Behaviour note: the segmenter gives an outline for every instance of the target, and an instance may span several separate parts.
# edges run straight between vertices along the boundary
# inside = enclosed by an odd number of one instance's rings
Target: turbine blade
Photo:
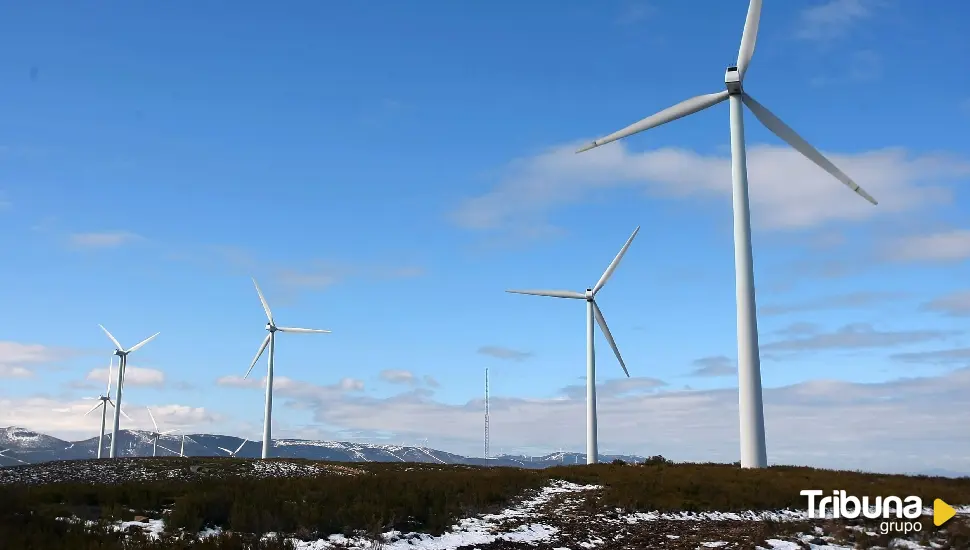
[[[103,405],[103,402],[98,401],[100,402],[97,404],[85,413],[83,416],[86,416],[92,412],[96,410]]]
[[[155,432],[158,432],[158,426],[156,421],[150,409],[151,408],[146,407],[146,409],[147,409],[154,426],[155,430]]]
[[[111,381],[113,366],[113,355],[109,359],[109,364],[108,377],[106,389],[106,395],[110,395]]]
[[[267,346],[269,342],[271,337],[271,332],[264,339],[258,351],[244,377],[246,379],[254,367],[256,363],[260,358],[263,352]]]
[[[329,330],[317,329],[296,328],[288,327],[277,327],[278,330],[282,332],[303,333],[330,333],[333,332]]]
[[[506,290],[506,292],[510,293],[530,295],[562,298],[579,299],[585,299],[585,295],[582,293],[570,291],[544,290]]]
[[[258,284],[253,277],[253,281],[263,308],[271,325],[275,325],[271,311],[269,306]]]
[[[99,324],[99,326],[105,333],[109,338],[115,345],[117,350],[123,351],[124,349],[118,341],[106,328]]]
[[[629,373],[627,369],[616,344],[613,338],[603,315],[597,304],[593,300],[593,308],[594,316],[605,337],[606,337],[619,363],[627,377],[630,377]]]
[[[612,275],[640,229],[639,225],[628,239],[592,290],[594,295],[603,287]]]
[[[128,354],[137,350],[142,347],[160,334],[160,332],[158,332],[140,342],[128,350],[127,349]]]
[[[746,18],[737,61],[737,68],[739,73],[739,77],[743,79],[754,53],[757,37],[760,19],[762,4],[762,0],[750,0],[749,6]]]
[[[231,455],[232,453],[233,452],[229,450],[221,447],[219,447],[217,448]]]
[[[174,430],[167,430],[159,433],[159,435],[166,435],[172,433],[173,433],[177,430],[172,429]]]
[[[877,201],[817,150],[800,136],[791,128],[765,107],[745,92],[742,96],[743,101],[762,124],[810,160],[874,205],[878,205]]]
[[[122,409],[120,411],[121,416],[122,415],[130,421],[132,420],[130,416]]]
[[[231,453],[234,455],[238,453],[243,447],[247,441],[249,440],[245,439],[243,441],[235,451],[235,452]]]
[[[578,150],[577,154],[617,140],[661,125],[705,109],[717,104],[727,99],[729,94],[727,90],[719,92],[693,97],[661,111],[612,134],[596,140]]]

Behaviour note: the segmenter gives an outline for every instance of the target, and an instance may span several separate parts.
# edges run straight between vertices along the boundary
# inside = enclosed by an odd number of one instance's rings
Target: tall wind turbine
[[[127,364],[127,355],[139,349],[153,339],[158,336],[158,332],[126,350],[110,332],[100,324],[99,326],[116,347],[114,354],[120,357],[119,369],[116,386],[115,408],[113,422],[112,434],[109,451],[109,458],[115,458],[116,454],[122,402],[123,385],[125,368]]]
[[[109,359],[109,368],[107,378],[107,385],[105,393],[96,398],[83,398],[86,399],[96,399],[100,401],[83,415],[86,416],[99,408],[102,408],[101,417],[101,422],[98,442],[97,459],[102,458],[103,448],[103,440],[105,432],[107,405],[115,406],[110,397],[111,377],[113,365],[113,357]],[[130,418],[122,409],[121,414],[130,420]]]
[[[244,439],[240,445],[239,445],[235,451],[230,450],[222,447],[217,447],[221,450],[227,453],[230,457],[235,458],[240,451],[243,447],[248,441],[248,439]]]
[[[726,90],[695,97],[663,110],[612,134],[596,140],[576,152],[582,152],[703,110],[729,99],[736,283],[741,468],[758,468],[767,466],[759,350],[750,227],[750,220],[742,105],[746,105],[761,123],[803,155],[875,206],[878,202],[818,151],[742,88],[743,78],[753,56],[763,0],[750,0],[736,65],[727,68],[725,75]]]
[[[153,445],[153,457],[157,456],[157,442],[160,436],[168,434],[173,432],[176,430],[168,430],[163,432],[159,432],[159,428],[150,408],[146,407],[146,408],[153,423],[154,431],[149,435],[152,439]],[[184,438],[183,440],[183,447],[184,445]]]
[[[268,373],[266,378],[264,424],[261,458],[268,458],[271,441],[272,406],[272,395],[274,368],[275,344],[275,332],[304,333],[330,333],[330,330],[283,327],[278,327],[275,323],[269,306],[257,282],[253,279],[257,292],[268,321],[265,327],[268,333],[263,341],[244,378],[246,379],[266,348],[269,346],[268,361]]]
[[[506,290],[511,293],[585,300],[587,304],[586,340],[587,344],[587,374],[586,378],[587,390],[586,394],[587,406],[587,436],[586,446],[587,464],[594,464],[598,462],[597,440],[596,390],[595,385],[594,318],[611,347],[625,374],[629,377],[627,369],[600,309],[595,301],[595,296],[611,277],[639,230],[639,225],[629,238],[593,288],[587,288],[585,293],[570,291],[544,290]]]

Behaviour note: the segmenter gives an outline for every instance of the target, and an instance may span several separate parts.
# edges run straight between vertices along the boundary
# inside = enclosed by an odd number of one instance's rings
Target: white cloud
[[[692,362],[695,368],[692,372],[690,376],[705,377],[709,377],[730,376],[738,373],[733,360],[725,356],[712,356],[698,359]]]
[[[91,401],[79,400],[62,400],[45,397],[11,398],[0,398],[0,426],[19,426],[65,439],[85,439],[97,435],[99,419],[95,415],[83,416],[93,406]],[[195,407],[178,404],[158,404],[149,406],[162,429],[192,430],[198,432],[205,431],[224,418],[201,407]],[[121,418],[121,429],[152,430],[153,426],[143,403],[123,403],[123,409],[133,419]]]
[[[521,351],[500,346],[483,346],[478,349],[477,353],[500,359],[514,361],[521,361],[533,356],[533,352]]]
[[[11,341],[0,341],[0,378],[23,378],[33,376],[33,366],[38,366],[48,364],[70,356],[74,352],[67,349],[50,347],[38,344],[27,344]]]
[[[616,19],[616,23],[622,25],[630,25],[640,23],[650,18],[656,14],[657,10],[656,6],[643,0],[632,0],[627,2]]]
[[[33,376],[33,372],[25,367],[0,364],[0,378],[28,378]]]
[[[777,315],[798,312],[853,308],[865,308],[895,300],[905,295],[898,292],[857,291],[850,293],[825,297],[799,303],[782,305],[772,305],[760,307],[758,311],[760,315]]]
[[[940,376],[894,380],[871,385],[822,379],[764,391],[769,454],[770,462],[891,471],[921,470],[931,466],[961,470],[970,458],[970,440],[953,436],[964,431],[970,420],[970,410],[962,405],[970,388],[970,367]],[[690,391],[663,391],[656,380],[628,382],[622,379],[599,385],[600,446],[643,455],[660,454],[678,460],[734,462],[738,455],[737,389]],[[483,405],[481,398],[460,405],[435,402],[426,390],[412,390],[387,399],[347,394],[339,395],[323,386],[300,382],[280,392],[288,398],[304,404],[299,408],[312,411],[316,421],[336,430],[363,433],[391,433],[396,439],[434,438],[442,449],[475,456],[479,452]],[[578,451],[584,446],[585,404],[583,392],[567,391],[550,398],[511,398],[493,395],[490,401],[493,446],[542,452],[561,447]]]
[[[338,383],[327,386],[322,386],[300,382],[287,377],[274,377],[273,389],[274,395],[278,392],[282,395],[313,396],[335,396],[347,392],[357,392],[363,390],[365,386],[363,381],[347,377],[341,379]],[[229,375],[216,379],[216,385],[239,388],[265,388],[266,377],[245,379],[236,375]]]
[[[130,365],[125,367],[124,386],[162,386],[165,382],[165,376],[164,372],[156,369]],[[96,368],[87,373],[86,380],[102,383],[107,383],[108,368]],[[113,369],[112,374],[113,378],[117,376],[117,370]]]
[[[453,221],[462,227],[479,230],[501,230],[544,235],[557,230],[545,219],[552,209],[581,201],[592,193],[625,187],[639,188],[651,195],[665,197],[730,197],[730,162],[728,157],[702,154],[683,149],[665,148],[631,153],[621,141],[580,154],[575,154],[576,145],[559,146],[534,157],[513,161],[497,186],[485,194],[465,200],[451,215]],[[806,228],[836,221],[858,221],[951,200],[951,192],[938,184],[945,180],[970,175],[970,162],[939,155],[914,156],[899,148],[872,151],[853,155],[828,154],[829,158],[881,202],[877,208],[856,196],[842,184],[787,146],[754,145],[748,148],[748,168],[753,221],[760,226],[784,229]]]
[[[819,332],[816,327],[809,327],[802,323],[798,323],[783,330],[790,336],[784,339],[770,342],[761,346],[762,351],[795,352],[873,348],[884,348],[946,339],[959,333],[953,331],[933,330],[880,330],[867,323],[854,323],[845,325],[831,332]]]
[[[796,38],[815,41],[828,41],[842,37],[849,33],[853,26],[874,16],[876,8],[883,4],[885,0],[828,0],[827,2],[804,9],[799,15],[798,24],[795,33]]]
[[[383,380],[393,383],[415,384],[416,380],[415,375],[411,372],[407,370],[397,369],[385,369],[380,372],[380,376]]]
[[[651,392],[668,385],[664,381],[649,377],[631,377],[610,380],[596,384],[597,400],[601,398],[608,398],[637,393]],[[584,399],[587,389],[585,382],[581,385],[572,385],[564,387],[560,390],[562,394],[572,399]]]
[[[75,248],[94,249],[115,248],[144,239],[140,235],[127,231],[105,231],[103,232],[93,232],[75,233],[68,235],[68,241],[71,246]]]
[[[892,259],[899,261],[917,261],[950,262],[960,261],[970,258],[970,229],[955,229],[953,230],[922,235],[915,235],[898,238],[887,246],[887,255]]]
[[[922,305],[921,309],[925,311],[931,311],[941,313],[945,315],[956,317],[970,316],[970,290],[966,290],[948,294],[930,301]]]
[[[970,366],[938,376],[900,379],[868,384],[831,380],[815,380],[778,388],[765,388],[765,405],[768,448],[770,462],[880,471],[914,471],[934,467],[962,471],[970,459],[970,439],[953,436],[964,432],[970,420],[970,409],[962,405],[970,388]],[[734,462],[738,456],[737,389],[668,391],[661,387],[662,382],[647,378],[610,380],[599,385],[599,432],[601,448],[643,455],[661,454],[675,460]],[[415,389],[382,400],[343,388],[357,385],[340,382],[324,386],[280,377],[277,396],[287,399],[290,405],[312,413],[317,425],[279,426],[277,431],[310,438],[350,433],[381,434],[396,441],[414,441],[425,436],[434,439],[436,448],[468,455],[478,455],[484,402],[478,398],[463,404],[447,404],[433,400],[428,389]],[[511,398],[493,394],[491,401],[492,446],[528,452],[546,452],[560,447],[578,451],[584,447],[585,403],[583,392],[567,390],[548,398]],[[24,399],[0,398],[0,425],[18,425],[60,437],[86,438],[95,435],[98,422],[82,415],[92,403],[35,397]],[[152,406],[161,427],[222,434],[224,417],[202,408],[171,404]],[[151,423],[141,403],[125,407],[135,422],[123,421],[123,428],[150,429]],[[946,350],[947,357],[899,358],[935,362],[970,357],[965,350]],[[243,384],[257,389],[262,382],[254,380]],[[222,382],[238,386],[238,376]]]

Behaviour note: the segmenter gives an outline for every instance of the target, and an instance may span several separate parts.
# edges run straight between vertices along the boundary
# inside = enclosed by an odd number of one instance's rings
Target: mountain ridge
[[[505,466],[540,468],[563,464],[585,464],[585,453],[558,452],[540,456],[504,455],[489,458],[469,457],[425,447],[389,444],[373,444],[338,441],[283,438],[272,440],[273,458],[298,458],[344,462],[419,462],[449,464]],[[16,426],[0,428],[0,467],[56,461],[96,458],[98,436],[72,442]],[[240,458],[259,458],[261,449],[261,442],[226,435],[212,434],[185,434],[184,456],[228,456],[224,449],[234,450],[242,446],[236,456]],[[142,430],[119,430],[118,457],[152,456],[151,432]],[[157,456],[178,456],[182,445],[182,435],[167,434],[158,437]],[[601,463],[619,459],[628,462],[642,462],[646,457],[634,455],[599,455]],[[105,433],[103,456],[107,456],[111,435]]]

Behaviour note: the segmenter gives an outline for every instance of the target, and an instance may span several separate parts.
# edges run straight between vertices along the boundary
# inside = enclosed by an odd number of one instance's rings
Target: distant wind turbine
[[[235,451],[230,450],[222,447],[217,447],[221,450],[227,453],[231,457],[235,458],[238,453],[248,441],[248,439],[244,439],[240,445],[239,445]]]
[[[264,424],[261,458],[265,459],[269,457],[269,451],[271,443],[272,407],[272,398],[274,367],[275,345],[275,332],[306,333],[330,333],[330,330],[283,327],[276,326],[269,306],[257,282],[253,279],[257,292],[268,321],[265,327],[268,332],[243,379],[247,378],[265,349],[269,345],[268,362],[268,367],[265,392],[265,401]]]
[[[97,398],[91,397],[82,399],[98,399],[99,403],[86,412],[83,416],[86,416],[99,408],[102,408],[101,415],[101,421],[98,442],[97,459],[102,458],[103,448],[103,440],[105,433],[107,405],[115,406],[110,397],[111,376],[113,365],[113,356],[109,360],[109,368],[107,378],[107,385],[105,394],[101,395]],[[130,420],[132,419],[122,410],[120,413]]]
[[[598,455],[597,450],[597,425],[595,375],[594,328],[594,318],[609,343],[625,374],[629,378],[629,373],[622,358],[601,311],[595,301],[595,296],[602,288],[613,274],[641,227],[638,226],[629,238],[593,288],[587,288],[585,293],[570,291],[544,290],[506,290],[511,293],[584,300],[587,302],[587,372],[586,380],[587,388],[586,396],[587,404],[587,464],[596,464]]]
[[[116,387],[115,408],[113,423],[112,434],[109,451],[109,458],[115,458],[116,454],[122,402],[122,397],[125,369],[127,365],[127,356],[131,353],[139,349],[161,333],[158,332],[126,350],[118,341],[103,325],[98,325],[116,347],[114,354],[120,357],[120,361]]]
[[[736,284],[741,468],[758,468],[767,466],[763,404],[751,236],[743,118],[743,105],[748,107],[762,124],[804,156],[874,205],[877,201],[817,150],[742,88],[743,79],[754,52],[763,0],[750,0],[736,65],[727,68],[725,75],[725,90],[688,99],[585,146],[577,154],[692,114],[729,100],[730,108],[730,123]]]
[[[153,457],[157,456],[157,442],[160,436],[169,434],[174,432],[176,430],[168,430],[163,432],[159,432],[159,428],[150,408],[146,407],[146,408],[153,423],[154,431],[149,435],[152,439],[153,445]]]
[[[0,457],[9,459],[14,460],[23,464],[27,464],[28,463],[15,457],[5,455],[5,454],[13,449],[9,449],[0,450]]]

